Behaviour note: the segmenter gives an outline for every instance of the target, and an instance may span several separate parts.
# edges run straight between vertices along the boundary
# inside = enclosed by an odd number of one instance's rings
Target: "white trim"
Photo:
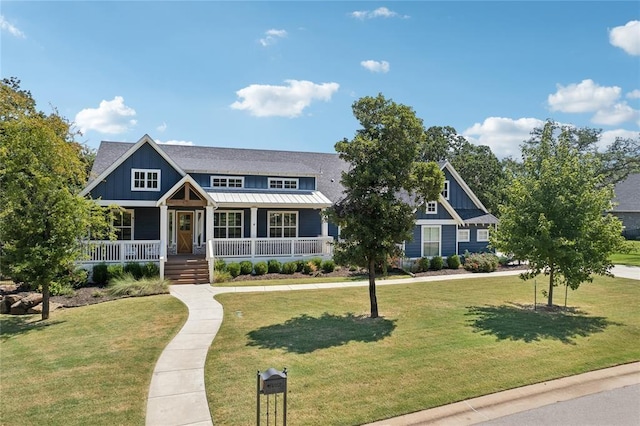
[[[245,186],[245,178],[242,176],[217,175],[211,175],[210,178],[210,188],[244,188]],[[215,179],[222,179],[226,180],[226,185],[224,186],[218,185],[220,186],[215,186],[213,182],[214,180]],[[241,186],[229,186],[229,180],[240,180]]]
[[[425,225],[429,226],[432,225],[458,225],[458,224],[455,220],[451,219],[416,219],[415,224],[420,226]]]
[[[424,250],[424,232],[425,228],[438,228],[439,237],[438,246],[438,256],[442,256],[442,226],[440,225],[422,225],[421,228],[420,233],[421,231],[420,245],[421,257],[425,257]],[[435,241],[431,241],[429,242],[433,242]]]
[[[273,177],[269,177],[268,180],[268,189],[283,190],[296,190],[300,189],[299,183],[299,179],[297,178],[289,178]],[[277,188],[272,187],[272,183],[277,182],[278,182],[281,181],[282,183],[282,187],[280,188],[275,187]],[[295,188],[286,188],[286,183],[290,183],[289,184],[293,183],[295,184]]]
[[[438,213],[438,202],[436,201],[427,201],[425,205],[425,214],[430,215],[437,215]],[[432,211],[428,208],[431,206],[435,207],[434,208]]]
[[[296,210],[269,210],[266,215],[267,225],[267,238],[298,238],[299,232],[299,212]],[[296,225],[295,229],[296,233],[294,237],[288,236],[284,237],[284,231],[282,237],[271,237],[270,229],[271,231],[270,218],[271,214],[275,213],[282,214],[294,214],[296,218]],[[283,224],[280,228],[284,230],[285,229],[284,224],[284,219]],[[286,227],[289,229],[292,227]]]
[[[124,226],[116,227],[114,224],[114,220],[112,220],[111,224],[113,228],[113,229],[117,229],[130,228],[131,234],[131,238],[126,240],[122,239],[117,241],[134,241],[135,239],[134,226],[135,228],[135,210],[133,209],[122,209],[122,211],[119,210],[115,212],[116,214],[121,213],[127,213],[130,215],[131,219],[131,225],[129,226]]]
[[[147,143],[158,152],[158,154],[174,168],[181,176],[185,176],[186,172],[181,169],[153,140],[149,135],[146,134],[137,142],[124,154],[120,157],[84,188],[80,193],[81,196],[85,196],[100,183],[104,181],[110,174],[143,145]]]
[[[443,196],[446,200],[449,200],[450,198],[450,182],[449,180],[445,180],[444,183]],[[446,195],[444,195],[445,191],[446,193]]]
[[[444,197],[443,197],[441,193],[439,197],[439,202],[451,216],[455,222],[459,225],[463,225],[464,223],[463,219],[459,216],[457,212]]]
[[[177,227],[176,223],[177,217],[175,208],[171,210],[168,210],[167,219],[167,228],[168,226],[167,235],[167,239],[166,244],[171,247],[177,245]]]
[[[188,181],[191,185],[198,193],[207,203],[209,205],[218,206],[215,202],[207,192],[189,175],[186,175],[180,180],[161,197],[157,202],[153,202],[155,206],[159,206],[166,203],[167,200],[183,185]]]
[[[213,225],[213,234],[215,239],[241,238],[245,238],[244,233],[244,210],[217,210],[213,212],[214,220],[216,214],[224,213],[227,217],[227,225],[225,226],[227,237],[215,237],[215,228],[223,228],[220,226],[215,227],[215,219]],[[233,213],[235,214],[240,213],[241,217],[240,223],[241,237],[228,237],[228,230],[229,229],[228,222],[228,213]]]
[[[480,209],[484,211],[485,213],[489,213],[485,206],[481,202],[458,173],[448,161],[445,162],[441,169],[447,168],[451,174],[458,183],[476,206]]]
[[[489,240],[489,229],[487,228],[483,228],[485,229],[477,229],[476,237],[476,241],[479,242],[488,242]],[[480,235],[481,232],[486,232],[487,237],[486,238],[485,240],[484,236],[481,240]]]
[[[470,242],[470,238],[471,234],[470,233],[470,229],[457,229],[457,237],[459,242]],[[467,236],[466,239],[463,239],[460,235],[461,232],[466,232]]]
[[[194,221],[195,227],[194,225],[193,242],[194,246],[202,247],[206,243],[206,239],[204,233],[205,211],[201,209],[196,209],[198,210],[194,210]],[[200,243],[198,243],[198,236],[200,236]]]
[[[138,191],[149,192],[161,192],[161,169],[153,169],[131,168],[131,178],[130,182],[131,186],[131,191],[138,192]],[[136,179],[135,176],[136,173],[143,173],[143,179]],[[134,186],[136,181],[140,181],[144,186],[138,187]],[[148,186],[150,182],[154,181],[154,179],[156,183],[156,187],[150,187]],[[149,175],[154,173],[156,174],[156,178],[151,180]]]
[[[124,207],[156,207],[156,201],[150,200],[106,200],[98,199],[93,201],[100,206],[107,207],[112,205],[116,205]]]

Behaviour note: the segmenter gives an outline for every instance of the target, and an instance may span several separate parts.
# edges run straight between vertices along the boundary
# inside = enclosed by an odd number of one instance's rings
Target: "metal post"
[[[537,310],[537,280],[534,279],[534,310]]]
[[[258,371],[257,374],[257,387],[256,402],[257,400],[256,408],[257,418],[256,416],[257,422],[257,426],[261,425],[260,424],[260,371]]]

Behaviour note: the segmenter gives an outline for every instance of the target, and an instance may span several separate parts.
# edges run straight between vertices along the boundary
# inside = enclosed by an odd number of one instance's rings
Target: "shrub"
[[[253,263],[250,261],[246,260],[241,262],[240,263],[240,274],[243,275],[249,275],[252,273],[253,269]]]
[[[498,263],[502,266],[506,266],[514,260],[509,256],[502,255],[498,257]]]
[[[124,274],[124,269],[122,265],[120,264],[110,264],[107,268],[107,281],[109,282],[114,279],[121,278]]]
[[[315,257],[310,259],[310,261],[316,266],[316,270],[321,270],[323,262],[323,259],[319,257]]]
[[[490,272],[495,271],[498,265],[498,257],[491,253],[474,253],[472,254],[466,254],[465,259],[464,268],[469,271],[474,272]]]
[[[457,269],[459,268],[461,264],[460,257],[457,255],[451,255],[447,257],[447,264],[448,268],[453,269]]]
[[[274,259],[272,259],[268,261],[268,272],[271,273],[280,273],[282,267],[280,262]]]
[[[418,259],[419,271],[417,272],[424,272],[428,271],[430,266],[430,262],[429,258],[425,257]]]
[[[227,282],[232,280],[232,277],[228,270],[216,270],[216,271],[214,275],[214,283],[220,283]]]
[[[92,273],[92,282],[99,285],[105,285],[108,281],[108,266],[104,263],[100,263],[93,266]]]
[[[416,259],[410,266],[410,272],[415,273],[423,272],[423,269],[420,262],[421,259]]]
[[[222,259],[216,259],[214,262],[214,269],[217,271],[226,271],[226,262]]]
[[[282,265],[282,273],[285,274],[294,274],[297,270],[297,266],[298,266],[297,262],[287,262]]]
[[[124,273],[129,273],[137,280],[143,277],[143,270],[142,265],[136,262],[129,262],[131,263],[126,263],[124,267]]]
[[[441,256],[433,256],[435,257],[431,258],[430,263],[429,265],[431,270],[435,270],[437,271],[443,269],[444,265],[444,262]]]
[[[108,294],[115,296],[142,296],[168,293],[168,280],[160,280],[158,277],[154,278],[135,279],[131,273],[128,272],[110,281],[107,290]]]
[[[334,261],[332,260],[326,260],[322,262],[321,267],[323,272],[326,273],[330,273],[334,271],[336,266]]]
[[[262,275],[266,274],[268,270],[268,266],[266,262],[262,261],[261,262],[257,262],[254,266],[254,271],[256,275]]]
[[[159,275],[159,266],[153,262],[149,262],[144,265],[142,269],[143,277],[147,278],[151,278],[158,277]]]
[[[296,272],[303,272],[305,264],[305,261],[303,260],[297,260],[296,263],[297,265]]]
[[[241,267],[242,266],[238,263],[236,262],[232,262],[227,265],[227,270],[232,277],[235,278],[240,275]]]
[[[312,275],[316,273],[318,270],[315,263],[311,261],[307,261],[309,262],[306,262],[303,268],[303,273],[308,275]]]
[[[49,291],[51,296],[70,296],[74,294],[73,288],[64,280],[60,280],[58,281],[51,281],[49,284]],[[40,287],[37,289],[42,293],[42,288]]]

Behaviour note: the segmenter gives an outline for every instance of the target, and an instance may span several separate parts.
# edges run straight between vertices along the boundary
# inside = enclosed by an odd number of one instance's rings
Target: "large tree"
[[[21,89],[18,79],[2,79],[0,86],[0,234],[3,273],[20,278],[40,288],[43,295],[42,320],[49,317],[49,283],[70,269],[80,254],[80,240],[91,231],[97,236],[107,230],[106,215],[95,203],[78,195],[87,178],[85,165],[81,158],[81,146],[74,142],[70,124],[55,111],[50,114],[38,111],[30,92]]]
[[[522,275],[522,279],[530,279],[542,273],[549,276],[548,305],[553,306],[553,288],[562,283],[575,290],[581,283],[591,281],[593,274],[607,275],[612,266],[608,256],[624,244],[621,234],[622,226],[619,220],[606,212],[610,210],[613,193],[611,184],[606,184],[601,169],[601,161],[594,153],[583,152],[578,146],[581,133],[572,128],[550,121],[533,133],[532,139],[522,146],[523,164],[506,191],[506,200],[500,209],[500,224],[496,232],[492,234],[492,245],[500,251],[512,253],[516,258],[529,261],[530,271]]]
[[[335,144],[335,148],[341,158],[350,164],[349,170],[342,175],[341,182],[345,190],[345,197],[326,211],[329,219],[341,226],[340,238],[335,247],[335,254],[338,262],[355,264],[367,268],[369,277],[369,292],[372,318],[378,317],[378,309],[375,282],[376,266],[384,263],[389,258],[400,254],[399,244],[411,239],[415,218],[415,209],[426,201],[437,199],[444,186],[444,176],[436,163],[419,161],[419,152],[424,136],[424,126],[411,107],[395,103],[379,93],[378,97],[363,97],[352,105],[353,114],[362,126],[351,140],[345,139]]]

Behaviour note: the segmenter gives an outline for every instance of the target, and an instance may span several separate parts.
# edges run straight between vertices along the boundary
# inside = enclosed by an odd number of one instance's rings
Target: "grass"
[[[112,279],[109,283],[107,289],[108,294],[115,296],[145,296],[169,293],[169,280],[162,280],[158,277],[152,278],[144,277],[136,280],[131,273],[126,273],[121,277]]]
[[[256,371],[288,368],[288,421],[297,425],[331,425],[362,424],[519,386],[640,360],[640,314],[637,309],[640,302],[640,285],[635,281],[618,278],[598,278],[569,293],[569,311],[553,313],[532,310],[524,306],[533,302],[533,282],[524,283],[516,277],[489,277],[474,279],[377,287],[381,318],[370,320],[367,287],[332,290],[295,291],[282,293],[223,294],[216,297],[224,306],[224,322],[210,350],[206,365],[206,387],[214,425],[255,425]],[[564,304],[564,289],[557,289],[556,304]]]
[[[78,308],[53,311],[50,320],[41,321],[38,316],[0,316],[0,350],[2,361],[0,376],[3,408],[0,415],[0,424],[9,426],[35,424],[60,425],[93,425],[144,424],[147,396],[154,366],[161,352],[187,318],[187,309],[181,302],[167,295],[120,300]]]
[[[627,240],[628,245],[629,243],[630,251],[627,253],[616,253],[611,256],[611,260],[614,264],[618,264],[630,266],[640,266],[640,241]]]

